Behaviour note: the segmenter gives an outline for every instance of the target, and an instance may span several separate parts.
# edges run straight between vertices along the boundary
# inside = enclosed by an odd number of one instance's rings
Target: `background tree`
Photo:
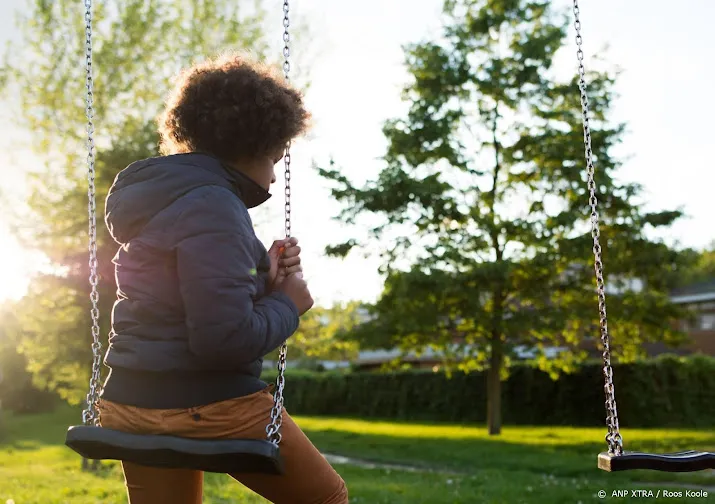
[[[302,316],[300,326],[294,335],[288,341],[288,354],[290,362],[304,367],[313,367],[320,361],[349,361],[358,357],[359,345],[355,338],[350,337],[352,331],[362,320],[361,315],[363,310],[362,303],[353,301],[345,303],[336,303],[329,307],[316,306]],[[275,360],[277,356],[277,349],[266,359]]]
[[[64,0],[49,2],[35,1],[20,19],[22,43],[10,45],[2,65],[2,88],[9,105],[16,104],[17,125],[32,133],[32,149],[46,164],[31,174],[30,215],[22,215],[23,224],[15,231],[26,247],[40,250],[52,263],[48,271],[33,280],[29,292],[17,309],[23,329],[21,348],[38,385],[56,390],[72,404],[84,399],[91,365],[87,236],[85,77],[84,60],[85,23],[83,2]],[[117,173],[133,161],[158,154],[155,118],[161,109],[172,76],[189,63],[224,50],[247,50],[259,57],[269,57],[269,38],[264,35],[264,28],[271,28],[275,41],[280,42],[282,11],[274,9],[276,15],[268,17],[261,1],[195,0],[176,2],[165,0],[111,0],[94,4],[94,27],[95,135],[97,146],[97,199],[102,335],[106,335],[115,292],[112,257],[117,249],[103,223],[103,206],[107,191]],[[305,28],[297,30],[304,37]]]
[[[360,322],[360,315],[361,303],[357,302],[337,303],[329,307],[315,307],[302,318],[300,327],[296,333],[291,339],[291,345],[305,357],[313,359],[342,361],[356,358],[359,348],[356,341],[342,338],[347,333]]]
[[[695,284],[715,281],[715,240],[707,247],[701,250],[690,249],[683,252],[687,260],[687,264],[673,278],[673,284],[677,287],[683,287]]]
[[[537,364],[554,374],[571,368],[585,356],[583,341],[595,346],[598,336],[597,309],[594,286],[580,100],[576,79],[562,82],[554,76],[554,55],[565,45],[569,18],[566,12],[554,12],[547,0],[446,0],[444,32],[438,40],[418,43],[405,48],[406,65],[411,77],[402,94],[409,107],[406,117],[388,120],[383,129],[388,142],[383,168],[377,178],[358,188],[334,166],[318,171],[334,183],[333,195],[346,205],[338,219],[354,224],[364,215],[383,217],[366,238],[357,238],[328,248],[328,253],[343,254],[373,238],[392,245],[384,251],[385,292],[374,308],[374,320],[361,328],[361,333],[389,336],[381,345],[397,344],[406,349],[430,345],[454,354],[464,370],[487,368],[487,419],[490,435],[501,432],[501,383],[511,357],[520,346],[537,350]],[[623,359],[634,358],[645,340],[680,340],[668,322],[678,314],[669,301],[662,273],[677,266],[680,254],[647,237],[649,229],[668,226],[681,215],[676,211],[646,213],[633,201],[642,188],[613,178],[621,163],[611,155],[611,148],[619,142],[625,125],[609,123],[608,114],[613,98],[614,72],[591,72],[587,75],[592,116],[592,138],[602,222],[602,245],[610,294],[609,313],[616,357]],[[546,358],[547,347],[563,348],[558,358]],[[632,279],[639,279],[646,288],[640,291]]]
[[[13,303],[8,302],[0,306],[0,414],[3,410],[18,413],[35,413],[51,411],[58,402],[57,395],[45,389],[37,387],[33,382],[33,376],[28,370],[27,358],[18,350],[18,343],[22,335],[20,324],[15,316]],[[0,435],[2,428],[2,421],[0,417]]]

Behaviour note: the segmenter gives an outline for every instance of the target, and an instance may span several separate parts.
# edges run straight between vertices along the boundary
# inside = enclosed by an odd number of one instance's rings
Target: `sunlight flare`
[[[24,250],[11,233],[4,226],[0,226],[0,303],[10,300],[16,300],[25,295],[33,272],[37,270],[39,266],[39,262],[34,254]]]

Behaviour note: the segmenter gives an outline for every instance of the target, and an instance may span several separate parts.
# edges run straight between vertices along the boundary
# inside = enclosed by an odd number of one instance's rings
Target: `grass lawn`
[[[339,464],[335,467],[345,479],[350,490],[352,504],[458,504],[489,503],[582,504],[606,501],[635,502],[645,498],[611,497],[613,490],[643,490],[657,492],[664,489],[683,492],[695,486],[715,487],[715,473],[676,474],[637,472],[610,474],[596,470],[596,454],[604,448],[603,429],[547,427],[507,427],[499,438],[489,438],[484,428],[448,425],[404,424],[360,420],[298,417],[298,421],[318,447],[326,453],[348,456],[381,463],[403,464],[425,469],[410,471]],[[16,504],[103,504],[126,503],[121,473],[117,463],[105,462],[98,474],[81,472],[79,459],[63,445],[65,427],[78,422],[78,411],[65,408],[54,414],[6,418],[4,440],[0,441],[0,504],[11,500]],[[678,451],[684,449],[715,450],[715,433],[698,431],[646,430],[625,429],[623,433],[628,450]],[[266,503],[224,475],[207,474],[204,503]],[[715,502],[715,488],[709,488],[707,497],[667,498],[668,503]],[[607,499],[598,498],[599,489],[607,492]]]

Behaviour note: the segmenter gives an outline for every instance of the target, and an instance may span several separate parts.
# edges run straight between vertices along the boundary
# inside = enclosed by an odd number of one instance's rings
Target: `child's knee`
[[[348,490],[346,485],[342,477],[338,477],[339,482],[338,487],[328,499],[321,504],[349,504]]]

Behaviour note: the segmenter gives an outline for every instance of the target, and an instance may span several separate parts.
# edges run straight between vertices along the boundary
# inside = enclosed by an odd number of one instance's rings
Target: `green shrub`
[[[368,417],[402,420],[437,421],[476,423],[484,422],[486,417],[486,382],[484,373],[455,374],[449,379],[445,374],[428,371],[412,371],[389,373],[365,372],[336,372],[314,373],[288,369],[285,397],[286,408],[294,414]],[[631,427],[699,427],[715,425],[715,359],[701,356],[685,358],[672,356],[664,356],[653,360],[614,365],[614,381],[620,424]],[[503,420],[505,424],[522,425],[564,425],[595,426],[604,424],[605,414],[602,366],[596,362],[582,366],[577,372],[554,381],[547,374],[527,365],[513,366],[509,380],[503,383]],[[266,372],[263,378],[272,382],[276,373]]]

